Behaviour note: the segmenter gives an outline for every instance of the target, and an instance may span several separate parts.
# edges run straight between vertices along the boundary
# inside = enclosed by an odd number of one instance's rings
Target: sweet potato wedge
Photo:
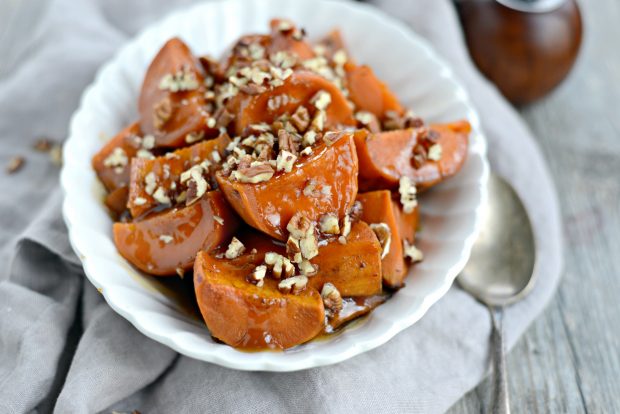
[[[295,55],[302,60],[309,59],[315,56],[313,49],[310,44],[301,37],[297,36],[300,32],[298,28],[290,21],[285,19],[273,19],[270,21],[271,37],[271,41],[268,49],[271,56],[272,55],[279,51],[285,51]]]
[[[187,207],[173,209],[150,216],[143,220],[129,223],[115,223],[113,227],[114,242],[120,254],[137,268],[153,275],[162,276],[174,275],[179,271],[191,269],[197,252],[201,250],[209,251],[230,238],[239,225],[238,219],[219,191],[212,191],[205,194],[201,200]]]
[[[316,42],[316,47],[322,49],[323,55],[330,59],[332,59],[335,53],[341,50],[345,51],[348,56],[348,52],[346,46],[339,29],[334,29],[327,34],[327,35]],[[349,58],[349,62],[353,61]]]
[[[231,141],[227,134],[223,134],[218,138],[206,141],[202,141],[189,147],[180,149],[166,155],[149,159],[136,158],[132,160],[128,207],[133,217],[138,217],[158,206],[159,202],[153,198],[153,193],[149,194],[146,190],[146,176],[152,172],[156,178],[156,187],[163,187],[168,193],[174,186],[180,192],[179,178],[181,174],[193,166],[207,160],[213,163],[214,150],[222,159],[227,146]],[[140,200],[139,204],[136,200]]]
[[[346,244],[341,244],[334,238],[330,242],[319,247],[319,254],[310,261],[319,268],[317,274],[309,278],[308,285],[320,291],[325,283],[330,282],[335,285],[342,296],[368,296],[380,293],[382,289],[381,268],[381,247],[374,233],[366,223],[359,221],[352,225]],[[262,264],[266,253],[273,252],[286,256],[286,250],[283,243],[255,230],[241,232],[235,236],[245,245],[245,254],[237,260],[256,265]]]
[[[310,220],[316,220],[324,213],[336,213],[341,219],[354,203],[357,192],[357,181],[358,163],[352,133],[343,133],[341,137],[330,146],[324,143],[316,146],[310,156],[300,158],[289,173],[277,173],[268,181],[254,184],[236,181],[220,172],[216,173],[216,181],[229,202],[247,224],[277,239],[284,240],[289,236],[286,227],[290,219],[296,212],[303,211]]]
[[[92,159],[92,165],[97,174],[99,179],[107,190],[111,192],[120,187],[129,186],[130,170],[130,161],[136,154],[140,147],[135,138],[141,134],[139,123],[137,122],[126,127],[108,142]]]
[[[330,282],[337,288],[342,296],[368,296],[380,293],[382,289],[382,276],[381,246],[374,233],[365,222],[360,221],[353,224],[350,233],[347,238],[346,244],[342,244],[335,240],[319,248],[319,254],[310,262],[318,266],[318,273],[310,278],[308,284],[320,291],[325,283]]]
[[[358,66],[351,62],[347,62],[344,67],[346,75],[347,86],[349,90],[349,97],[355,105],[357,110],[363,110],[373,113],[377,118],[382,119],[387,111],[392,111],[401,116],[405,111],[395,95],[389,89],[386,84],[379,80],[369,66],[364,65]]]
[[[179,147],[187,145],[186,138],[190,133],[199,134],[203,133],[208,137],[218,136],[218,129],[207,127],[208,114],[205,109],[205,92],[203,68],[185,43],[176,37],[166,43],[152,61],[146,73],[139,98],[138,105],[140,116],[140,126],[144,134],[150,134],[154,136],[157,147]],[[177,81],[171,81],[171,77],[176,77]],[[170,81],[167,86],[165,78]]]
[[[427,159],[421,167],[415,168],[412,160],[414,147],[418,144],[418,138],[425,128],[390,131],[374,134],[370,133],[356,134],[355,140],[360,167],[360,190],[365,191],[379,189],[393,189],[397,187],[400,177],[407,176],[414,182],[419,190],[424,190],[456,174],[462,166],[467,155],[468,135],[470,131],[470,126],[467,120],[448,124],[430,126],[430,130],[435,132],[438,136],[437,143],[441,148],[441,158],[437,161]]]
[[[235,130],[238,135],[249,125],[263,122],[270,124],[279,117],[286,114],[290,115],[294,113],[299,106],[305,106],[310,112],[311,116],[314,116],[314,107],[310,101],[321,90],[328,92],[331,96],[331,102],[326,109],[326,118],[324,126],[325,130],[340,129],[344,126],[354,126],[355,122],[351,109],[341,91],[331,82],[321,76],[309,71],[301,70],[295,72],[286,79],[283,84],[264,93],[256,95],[239,92],[227,105],[228,111],[235,115]]]
[[[391,238],[389,251],[381,262],[382,277],[384,285],[394,288],[401,287],[404,279],[407,274],[407,266],[404,259],[402,242],[399,225],[397,218],[394,213],[394,208],[392,198],[390,191],[384,190],[358,194],[357,200],[361,202],[363,210],[362,211],[361,219],[371,224],[376,223],[385,223],[390,228]]]
[[[248,65],[257,58],[262,58],[269,59],[275,56],[279,52],[285,52],[295,56],[297,60],[303,60],[311,58],[315,56],[313,49],[305,40],[299,37],[300,32],[293,23],[287,20],[279,19],[272,19],[270,23],[271,34],[267,35],[253,34],[241,36],[225,55],[220,64],[224,73],[228,72],[233,68],[240,68]],[[252,57],[250,50],[250,44],[253,49],[260,45],[260,55]]]
[[[401,238],[404,242],[405,239],[412,246],[415,242],[415,236],[419,222],[419,206],[416,206],[411,213],[405,213],[403,210],[402,205],[393,198],[392,207]]]
[[[204,320],[212,335],[227,344],[238,348],[255,349],[286,349],[305,342],[311,339],[321,332],[324,326],[325,316],[323,302],[318,290],[308,287],[298,294],[283,294],[277,289],[278,281],[267,277],[262,288],[250,283],[246,279],[253,269],[253,265],[235,263],[235,260],[218,259],[205,252],[200,252],[197,256],[194,267],[194,283],[197,302]]]
[[[108,209],[118,217],[120,215],[127,209],[128,191],[127,185],[122,187],[118,187],[107,195],[104,202]]]

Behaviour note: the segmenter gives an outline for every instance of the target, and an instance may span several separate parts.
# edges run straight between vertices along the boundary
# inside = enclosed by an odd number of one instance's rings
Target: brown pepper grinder
[[[475,63],[485,76],[490,79],[513,104],[520,105],[532,102],[544,96],[557,86],[567,75],[575,62],[581,42],[582,34],[582,22],[579,8],[575,0],[461,0],[456,2],[470,53]]]

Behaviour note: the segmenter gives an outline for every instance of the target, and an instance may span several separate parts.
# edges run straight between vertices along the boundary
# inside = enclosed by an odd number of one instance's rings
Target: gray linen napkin
[[[60,214],[61,197],[57,172],[44,155],[31,153],[30,147],[38,136],[66,137],[68,121],[85,86],[92,81],[94,72],[114,51],[141,28],[170,11],[192,1],[52,0],[41,24],[17,48],[18,54],[6,57],[12,70],[0,80],[0,160],[5,163],[13,154],[27,154],[27,164],[16,175],[0,176],[0,241],[4,272],[0,277],[0,413],[33,412],[83,413],[139,410],[144,413],[193,412],[443,412],[481,380],[488,369],[489,311],[455,286],[420,321],[382,347],[337,365],[288,374],[239,372],[189,359],[143,336],[126,321],[112,311],[83,276],[78,261],[70,249]],[[426,37],[449,62],[466,85],[481,114],[490,145],[490,157],[494,168],[513,183],[525,202],[536,229],[539,283],[527,299],[507,310],[506,338],[510,347],[549,300],[558,281],[562,265],[561,232],[555,190],[535,141],[511,108],[474,69],[465,50],[453,8],[449,0],[375,0],[374,5],[405,20],[416,31]]]

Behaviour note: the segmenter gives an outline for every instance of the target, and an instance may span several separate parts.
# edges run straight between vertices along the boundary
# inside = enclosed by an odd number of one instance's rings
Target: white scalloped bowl
[[[485,200],[488,165],[486,158],[486,142],[480,130],[479,119],[466,94],[448,67],[433,51],[426,42],[401,23],[366,5],[340,1],[234,0],[201,4],[175,13],[144,31],[120,50],[115,57],[101,68],[93,84],[87,88],[70,125],[70,135],[64,147],[64,165],[60,179],[65,193],[63,212],[72,245],[82,262],[87,278],[100,290],[111,307],[146,335],[190,357],[241,370],[292,371],[340,362],[381,345],[420,319],[430,307],[446,293],[467,261],[479,227],[480,207]],[[414,267],[405,287],[367,317],[325,340],[313,341],[283,352],[242,352],[214,341],[202,321],[188,314],[180,303],[154,279],[135,270],[117,253],[111,236],[112,222],[102,202],[104,192],[90,164],[91,157],[104,145],[100,135],[112,136],[124,126],[137,118],[137,98],[145,70],[152,58],[164,42],[172,36],[181,36],[197,54],[219,55],[242,33],[266,31],[269,19],[276,16],[289,17],[306,29],[312,38],[321,36],[335,26],[339,26],[355,61],[370,64],[406,104],[431,123],[467,118],[473,126],[468,158],[459,175],[422,196],[420,200],[422,227],[417,244],[425,253],[425,260]]]

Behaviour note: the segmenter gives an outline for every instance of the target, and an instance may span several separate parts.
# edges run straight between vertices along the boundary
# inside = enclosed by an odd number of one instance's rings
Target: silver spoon
[[[535,242],[531,224],[523,204],[511,186],[498,176],[491,174],[489,182],[489,195],[487,204],[484,208],[481,232],[473,247],[469,261],[458,279],[460,286],[490,308],[493,324],[493,336],[494,386],[495,390],[492,408],[493,414],[505,414],[510,413],[505,364],[505,350],[503,338],[503,308],[521,299],[530,291],[534,283],[533,273],[535,262]]]

